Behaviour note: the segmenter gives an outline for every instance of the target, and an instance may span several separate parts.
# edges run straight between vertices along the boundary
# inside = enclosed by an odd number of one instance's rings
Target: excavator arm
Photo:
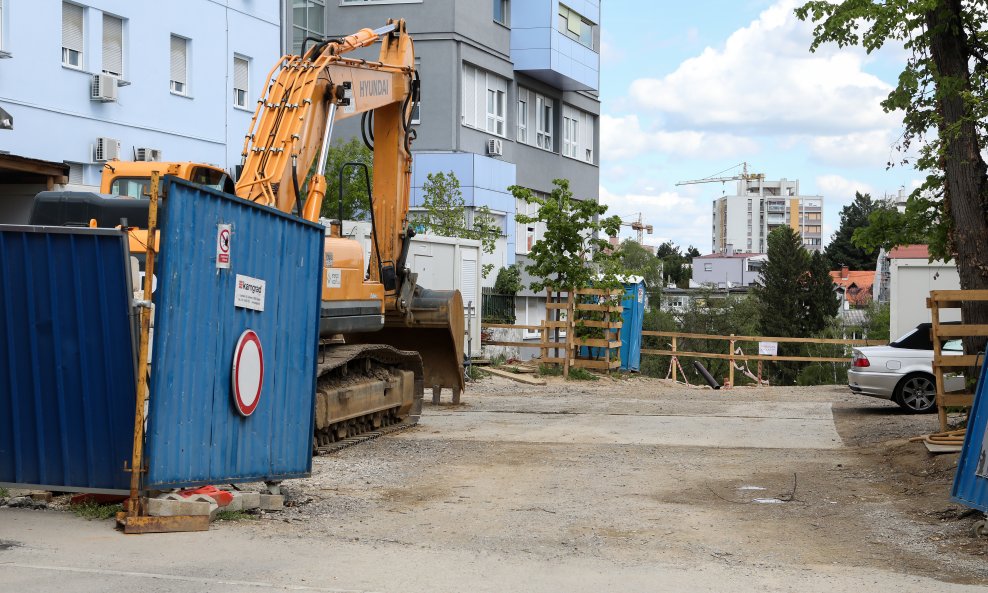
[[[421,353],[425,370],[425,386],[452,388],[456,394],[464,387],[461,361],[464,327],[462,301],[459,291],[433,291],[417,286],[417,276],[404,266],[413,232],[408,217],[414,132],[410,125],[412,106],[417,99],[418,84],[414,66],[414,49],[403,20],[391,20],[380,29],[365,29],[344,38],[332,40],[306,39],[314,42],[301,56],[285,55],[268,75],[268,86],[256,110],[244,143],[242,172],[236,187],[237,196],[288,212],[296,211],[307,220],[318,221],[326,193],[325,169],[335,121],[360,115],[365,142],[373,143],[374,170],[371,203],[372,241],[368,280],[354,274],[345,275],[340,288],[323,290],[324,310],[331,312],[335,303],[380,299],[385,326],[379,332],[362,325],[326,324],[326,334],[340,334],[347,343],[382,343]],[[355,242],[341,238],[343,221],[333,225],[327,243],[327,270],[346,253],[353,253]],[[353,58],[346,54],[381,42],[378,61]]]

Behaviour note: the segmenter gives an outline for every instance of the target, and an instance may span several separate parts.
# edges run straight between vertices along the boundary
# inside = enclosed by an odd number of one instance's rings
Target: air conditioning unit
[[[503,145],[501,139],[491,139],[487,141],[487,154],[493,156],[501,156],[503,153]]]
[[[91,86],[91,100],[103,102],[117,102],[117,79],[112,76],[104,74],[94,74]]]
[[[161,150],[159,149],[144,147],[134,147],[134,161],[157,162],[161,161]]]
[[[118,140],[106,137],[98,137],[93,148],[93,158],[94,162],[105,162],[119,158],[120,144]]]

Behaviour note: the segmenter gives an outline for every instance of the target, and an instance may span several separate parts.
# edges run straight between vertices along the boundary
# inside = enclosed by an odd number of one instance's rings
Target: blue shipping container
[[[131,306],[132,292],[126,236],[117,230],[59,227],[0,226],[0,484],[55,490],[110,492],[127,490],[130,478],[123,465],[131,460],[135,402],[135,356]]]
[[[959,460],[951,495],[952,499],[956,502],[988,513],[988,399],[985,370],[988,366],[987,358],[981,372],[976,390],[974,403],[969,416],[964,445]]]
[[[272,209],[166,176],[164,201],[160,214],[160,256],[156,265],[155,319],[147,444],[149,471],[147,485],[152,488],[281,479],[304,476],[310,472],[322,273],[324,228]],[[248,329],[257,333],[263,352],[263,377],[256,409],[246,418],[237,410],[231,390],[234,351],[239,338]],[[217,266],[221,225],[229,225],[229,269]],[[237,277],[254,286],[245,292]]]

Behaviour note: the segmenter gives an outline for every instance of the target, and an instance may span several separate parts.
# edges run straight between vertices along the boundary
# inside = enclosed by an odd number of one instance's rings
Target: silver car
[[[931,324],[924,322],[887,346],[870,346],[853,348],[852,365],[848,372],[848,386],[855,393],[892,400],[910,413],[932,412],[936,410],[936,386],[932,368],[933,348],[930,332]],[[945,391],[958,391],[964,389],[964,378],[960,376],[946,376],[945,381]],[[944,354],[958,355],[963,353],[961,339],[946,341],[942,348]]]

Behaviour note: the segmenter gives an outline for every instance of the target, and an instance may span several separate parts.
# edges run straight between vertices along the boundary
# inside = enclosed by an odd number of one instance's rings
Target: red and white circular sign
[[[245,330],[239,339],[234,352],[232,372],[232,389],[235,405],[240,414],[246,417],[251,415],[257,407],[260,398],[264,372],[263,351],[257,334],[252,330]]]

